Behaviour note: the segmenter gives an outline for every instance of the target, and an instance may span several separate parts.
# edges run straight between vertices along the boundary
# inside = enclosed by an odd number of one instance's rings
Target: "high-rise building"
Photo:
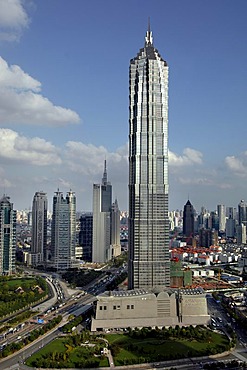
[[[219,231],[225,231],[226,223],[226,209],[225,205],[217,205],[217,210],[219,221]]]
[[[241,245],[242,244],[246,244],[246,225],[242,224],[240,226],[239,224],[236,228],[237,244]]]
[[[238,205],[238,224],[240,225],[242,224],[247,225],[247,202],[246,202],[243,200],[242,199]]]
[[[13,209],[13,203],[10,202],[10,198],[5,195],[0,199],[0,275],[9,275],[15,273],[16,244],[16,210]]]
[[[47,210],[48,204],[47,197],[46,193],[41,191],[35,193],[33,200],[32,211],[32,235],[31,250],[31,254],[32,264],[36,265],[41,264],[46,260],[47,238]]]
[[[116,198],[112,205],[111,214],[111,243],[112,253],[112,257],[116,257],[120,255],[121,253],[120,234],[120,212],[117,200]]]
[[[91,262],[92,260],[92,248],[93,228],[93,214],[88,212],[89,213],[83,213],[80,218],[80,226],[79,239],[79,243],[82,247],[82,257],[84,261]]]
[[[161,290],[166,287],[170,286],[169,232],[168,203],[168,65],[153,45],[153,37],[149,26],[146,34],[144,47],[139,52],[135,58],[131,59],[129,71],[129,274],[128,279],[129,289],[142,288]]]
[[[188,200],[184,206],[183,217],[183,235],[187,237],[188,238],[192,238],[194,235],[194,213],[194,208],[190,201]]]
[[[106,159],[104,165],[104,169],[103,176],[101,184],[93,184],[93,236],[92,257],[92,261],[102,263],[109,261],[111,258],[111,217],[112,195],[112,187],[111,183],[107,181],[107,176]]]
[[[66,198],[63,197],[63,193],[58,190],[55,194],[53,198],[53,211],[52,222],[51,245],[52,260],[54,267],[58,270],[65,270],[69,268],[73,267],[75,259],[76,231],[76,198],[74,192],[70,191],[67,193]]]

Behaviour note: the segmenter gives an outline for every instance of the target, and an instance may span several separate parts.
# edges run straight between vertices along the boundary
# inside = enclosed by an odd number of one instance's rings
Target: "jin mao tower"
[[[162,290],[170,285],[169,233],[168,206],[168,65],[153,45],[153,37],[149,26],[146,34],[144,47],[139,52],[135,58],[131,59],[129,71],[129,279],[129,289],[142,288]]]

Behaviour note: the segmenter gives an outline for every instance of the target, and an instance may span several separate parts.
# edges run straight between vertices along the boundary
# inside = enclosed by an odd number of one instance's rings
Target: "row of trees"
[[[92,270],[88,271],[79,270],[79,272],[77,269],[73,269],[73,270],[68,271],[62,275],[62,278],[65,280],[74,287],[83,287],[89,284],[94,280],[103,274],[103,272],[99,271]]]
[[[32,304],[47,296],[48,292],[48,287],[46,281],[40,277],[27,279],[15,279],[7,277],[0,277],[0,318],[22,309],[27,306]],[[20,288],[18,293],[17,289]]]

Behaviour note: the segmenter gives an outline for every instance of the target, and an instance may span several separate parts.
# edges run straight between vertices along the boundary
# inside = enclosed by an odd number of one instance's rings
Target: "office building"
[[[120,234],[120,212],[117,200],[116,198],[112,205],[111,214],[111,241],[112,257],[116,257],[120,255],[121,253]]]
[[[246,225],[242,224],[241,224],[236,227],[237,244],[239,245],[244,244],[246,244]]]
[[[152,34],[149,27],[146,37],[144,47],[135,58],[131,60],[130,69],[130,122],[129,145],[129,267],[128,285],[129,290],[107,291],[99,295],[94,316],[91,325],[92,331],[122,328],[142,328],[146,326],[156,327],[194,325],[204,325],[208,324],[210,317],[207,312],[207,306],[206,295],[202,289],[186,289],[182,290],[170,288],[169,226],[168,211],[168,163],[167,150],[168,132],[168,70],[167,63],[162,59],[157,50],[153,47]]]
[[[162,290],[170,285],[169,233],[168,202],[168,65],[153,45],[153,37],[149,26],[146,34],[144,47],[139,52],[135,58],[131,59],[129,70],[129,269],[128,284],[130,289],[142,288]]]
[[[66,198],[62,195],[64,194],[58,190],[55,194],[53,198],[53,211],[52,222],[51,245],[52,262],[54,267],[59,271],[62,270],[66,270],[74,266],[75,260],[76,231],[76,198],[74,192],[70,191],[67,193]]]
[[[192,242],[191,241],[194,235],[194,208],[190,201],[188,200],[186,204],[184,205],[183,218],[183,235],[188,238],[189,238],[188,242]]]
[[[79,243],[81,247],[82,245],[82,256],[83,260],[88,262],[92,262],[92,249],[93,229],[93,213],[89,212],[87,213],[83,213],[80,218],[80,222]]]
[[[101,184],[93,184],[93,235],[92,258],[92,262],[101,263],[108,262],[111,258],[111,218],[112,196],[112,187],[111,183],[107,181],[107,176],[106,159],[104,165],[104,169],[103,176]]]
[[[219,221],[219,231],[225,231],[226,225],[226,209],[225,205],[217,205],[217,210]]]
[[[10,202],[10,198],[4,194],[0,201],[0,275],[10,275],[15,273],[16,246],[16,210],[13,209],[13,203]]]
[[[247,225],[247,203],[243,200],[242,199],[238,205],[238,224],[240,225],[242,224]]]
[[[31,260],[33,265],[41,264],[46,261],[47,236],[47,210],[48,204],[47,197],[46,193],[41,191],[35,193],[33,200],[32,211],[32,230],[31,253]]]

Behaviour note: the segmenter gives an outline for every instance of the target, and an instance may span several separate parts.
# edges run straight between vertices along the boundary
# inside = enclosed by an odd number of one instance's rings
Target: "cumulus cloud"
[[[23,30],[28,26],[29,22],[29,18],[25,9],[24,9],[22,0],[0,0],[0,40],[5,41],[18,41],[21,35]]]
[[[98,147],[92,144],[85,144],[81,142],[70,141],[66,143],[66,160],[68,164],[70,169],[75,172],[79,172],[86,175],[96,175],[103,172],[103,168],[104,160],[107,159],[107,162],[112,164],[118,164],[121,168],[121,161],[127,163],[126,147],[120,147],[115,153],[109,152],[105,147],[101,146]]]
[[[54,164],[60,164],[61,160],[57,148],[49,142],[37,137],[32,138],[28,138],[20,135],[16,132],[12,130],[8,129],[0,129],[0,160],[7,159],[14,162],[23,162],[27,164],[31,164],[40,166],[44,166]]]
[[[225,163],[228,169],[232,171],[235,175],[242,177],[245,177],[247,174],[247,152],[243,152],[239,157],[233,156],[227,156],[225,159]]]
[[[183,155],[180,156],[176,154],[171,151],[169,151],[169,165],[176,167],[185,166],[189,166],[195,164],[202,164],[202,153],[194,149],[190,148],[185,148],[183,151]]]
[[[56,106],[44,96],[40,94],[41,88],[41,83],[24,72],[19,66],[15,65],[9,66],[5,60],[0,57],[0,124],[5,124],[9,123],[16,124],[21,124],[44,125],[59,126],[71,123],[78,123],[80,119],[77,113],[69,109],[64,108],[60,106]]]

